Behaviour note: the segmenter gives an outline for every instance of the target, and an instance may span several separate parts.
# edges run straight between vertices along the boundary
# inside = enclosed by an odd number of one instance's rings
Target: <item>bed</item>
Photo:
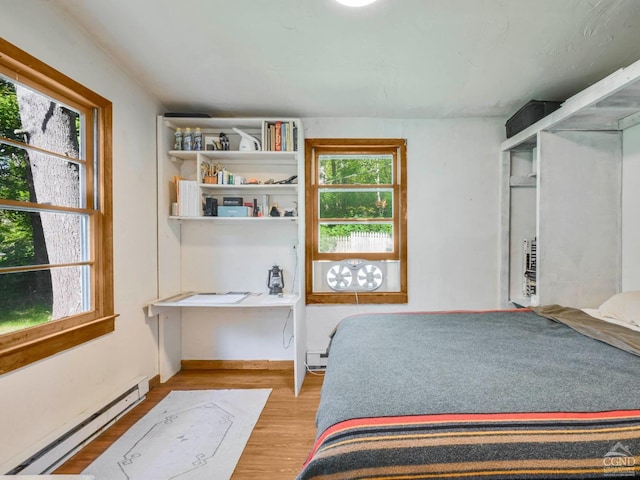
[[[554,305],[529,309],[476,312],[361,314],[342,319],[331,338],[329,360],[316,419],[318,436],[297,480],[465,478],[597,478],[640,475],[640,315],[640,292],[634,292],[638,305],[625,313],[633,320],[608,317],[604,307],[590,311]],[[625,303],[617,297],[617,316]]]

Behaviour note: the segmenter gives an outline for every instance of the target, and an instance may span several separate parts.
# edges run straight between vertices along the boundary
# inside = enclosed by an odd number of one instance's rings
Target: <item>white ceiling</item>
[[[529,100],[563,100],[612,72],[640,59],[640,0],[380,0],[365,8],[349,8],[327,0],[50,0],[85,27],[90,35],[165,105],[169,111],[202,112],[218,116],[262,115],[312,117],[434,118],[469,116],[509,116]]]

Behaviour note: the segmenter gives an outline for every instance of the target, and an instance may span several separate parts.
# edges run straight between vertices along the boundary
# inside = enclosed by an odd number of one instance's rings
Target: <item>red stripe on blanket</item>
[[[323,442],[332,435],[355,428],[407,424],[430,424],[453,422],[496,422],[523,421],[576,420],[580,421],[589,420],[622,419],[627,418],[640,417],[640,410],[614,410],[616,411],[592,412],[536,412],[469,414],[440,414],[405,416],[398,416],[363,418],[347,420],[334,425],[325,430],[315,442],[310,453],[305,461],[304,466],[309,463]]]
[[[413,315],[446,314],[463,314],[486,313],[517,312],[531,312],[531,308],[514,308],[512,309],[500,309],[478,310],[455,310],[433,311],[413,311],[401,312],[405,315]],[[381,312],[372,312],[368,313],[354,314],[350,317],[365,316],[374,316],[381,315],[379,316],[389,315],[389,313]]]

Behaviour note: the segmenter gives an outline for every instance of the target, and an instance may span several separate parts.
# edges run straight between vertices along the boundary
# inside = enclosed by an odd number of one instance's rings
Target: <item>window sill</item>
[[[408,294],[401,292],[358,292],[357,295],[353,292],[346,293],[306,293],[306,305],[323,304],[408,304]]]

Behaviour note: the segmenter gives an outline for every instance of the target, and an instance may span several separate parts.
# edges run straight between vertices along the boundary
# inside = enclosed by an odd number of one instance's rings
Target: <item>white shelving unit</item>
[[[276,184],[297,174],[297,179],[304,179],[304,143],[302,123],[298,118],[206,118],[158,117],[158,268],[159,298],[149,305],[148,314],[160,317],[160,375],[163,382],[180,370],[182,360],[293,361],[296,396],[305,377],[306,334],[304,316],[304,230],[304,190],[295,183]],[[200,196],[218,198],[218,206],[223,206],[223,197],[242,197],[244,203],[252,203],[255,198],[261,206],[268,197],[268,210],[276,204],[282,216],[240,217],[205,216],[201,208],[198,216],[171,216],[171,204],[176,201],[175,177],[195,181]],[[295,122],[297,129],[297,151],[239,151],[240,136],[233,131],[233,126],[261,140],[265,123],[278,121]],[[230,150],[185,151],[173,149],[176,128],[201,128],[204,138],[218,137],[223,132],[230,141]],[[186,305],[178,300],[198,292],[222,292],[245,291],[253,293],[236,304],[210,304]],[[210,165],[221,166],[237,175],[256,180],[258,184],[227,184],[207,183],[205,172]],[[267,283],[268,271],[276,264],[284,271],[284,296],[269,295]]]
[[[501,258],[499,304],[505,308],[514,304],[522,306],[556,304],[581,308],[594,307],[621,289],[621,247],[622,131],[640,123],[640,61],[619,70],[563,103],[561,108],[504,142],[501,147],[502,180],[501,203]],[[536,296],[523,296],[523,241],[537,239]]]

